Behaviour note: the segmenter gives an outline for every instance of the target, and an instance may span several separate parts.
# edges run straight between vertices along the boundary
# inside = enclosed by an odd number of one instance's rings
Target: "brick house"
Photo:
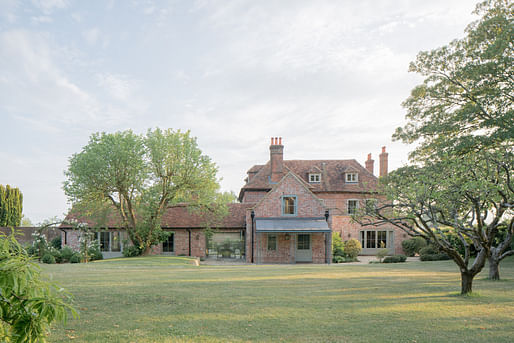
[[[364,167],[355,160],[284,160],[284,149],[281,138],[271,138],[270,159],[265,165],[255,165],[247,171],[246,183],[241,189],[238,200],[242,203],[256,203],[246,212],[246,262],[265,263],[296,263],[300,262],[327,263],[331,260],[331,234],[337,231],[345,241],[351,238],[359,239],[363,248],[362,255],[375,255],[382,243],[393,253],[402,253],[401,242],[406,235],[401,230],[389,225],[377,227],[363,227],[351,220],[351,215],[364,206],[373,206],[378,200],[375,191],[378,179],[373,173],[374,163],[370,153]],[[387,174],[388,164],[388,154],[383,146],[380,156],[380,176]]]
[[[239,203],[229,204],[229,213],[222,221],[208,224],[215,229],[205,235],[208,219],[190,212],[185,204],[168,208],[162,219],[162,228],[171,233],[168,240],[154,247],[154,253],[203,257],[220,255],[223,244],[234,243],[230,248],[231,256],[245,258],[248,263],[330,263],[332,233],[339,233],[344,241],[354,237],[361,242],[363,255],[375,255],[382,243],[393,253],[402,253],[401,242],[406,236],[401,230],[388,225],[377,227],[363,227],[351,220],[351,215],[361,207],[374,205],[378,200],[375,191],[378,179],[373,173],[374,163],[369,154],[364,167],[355,160],[284,160],[284,148],[281,138],[271,138],[270,159],[266,164],[252,166],[248,171],[245,185],[241,188],[238,199]],[[97,234],[104,257],[121,256],[123,247],[121,242],[127,238],[126,233],[121,229],[120,220],[113,215]],[[63,244],[78,248],[78,232],[63,224]],[[387,175],[388,155],[384,147],[380,155],[379,176]],[[78,219],[92,226],[96,225],[93,220],[69,213],[67,219]]]

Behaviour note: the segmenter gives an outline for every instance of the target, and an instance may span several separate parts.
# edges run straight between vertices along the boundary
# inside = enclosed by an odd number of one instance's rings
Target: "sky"
[[[141,134],[154,127],[188,130],[198,139],[199,148],[218,165],[222,190],[238,192],[251,165],[266,163],[269,158],[270,137],[283,137],[284,159],[355,159],[363,164],[368,153],[372,153],[377,173],[380,148],[387,145],[390,171],[408,163],[408,152],[414,148],[391,140],[394,129],[405,124],[405,110],[401,105],[415,86],[424,80],[421,76],[408,72],[408,66],[420,51],[432,50],[464,36],[466,25],[477,18],[472,14],[476,1],[469,0],[258,0],[107,1],[103,0],[0,0],[0,184],[18,187],[24,195],[24,215],[35,224],[52,217],[63,217],[70,206],[62,189],[69,158],[87,144],[90,135],[96,132],[113,132],[130,129]]]

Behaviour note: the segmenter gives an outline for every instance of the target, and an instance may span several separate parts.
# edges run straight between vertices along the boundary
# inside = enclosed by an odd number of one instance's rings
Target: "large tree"
[[[372,218],[368,217],[368,222],[390,222],[412,235],[421,235],[433,242],[453,259],[461,270],[463,294],[471,292],[473,277],[483,268],[485,260],[493,254],[495,247],[504,247],[513,234],[504,234],[505,241],[494,246],[502,220],[511,220],[505,229],[512,233],[512,216],[514,187],[513,182],[514,109],[513,105],[514,89],[513,61],[514,45],[513,4],[506,0],[490,0],[478,4],[474,12],[482,17],[467,27],[466,36],[438,49],[419,53],[416,59],[410,66],[410,70],[425,77],[424,82],[413,89],[410,96],[403,104],[407,111],[407,125],[396,130],[393,138],[408,143],[414,143],[418,145],[410,155],[411,166],[401,168],[382,180],[383,192],[390,202],[379,205]],[[455,247],[450,244],[450,234],[457,235],[466,249],[463,257]],[[470,259],[470,244],[474,245],[479,253],[474,260]]]
[[[81,152],[73,155],[70,160],[69,167],[65,174],[67,178],[64,185],[65,193],[80,211],[91,210],[91,213],[102,213],[98,209],[106,208],[115,209],[135,246],[139,247],[144,254],[149,253],[152,246],[164,238],[160,224],[161,218],[168,206],[178,203],[185,202],[194,208],[223,214],[226,210],[225,203],[228,199],[226,195],[219,192],[216,165],[199,149],[195,138],[188,132],[155,129],[149,130],[146,135],[138,135],[130,131],[111,133],[97,133],[92,135],[88,143]]]
[[[20,226],[22,215],[22,210],[23,198],[22,194],[18,188],[13,188],[8,185],[4,186],[0,184],[0,227],[13,226]]]

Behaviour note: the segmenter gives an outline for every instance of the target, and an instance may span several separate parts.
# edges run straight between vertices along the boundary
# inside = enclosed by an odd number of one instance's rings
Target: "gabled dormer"
[[[311,184],[317,184],[321,183],[322,177],[322,170],[316,166],[314,165],[308,170],[307,177],[307,182]]]
[[[359,170],[353,167],[354,166],[350,166],[344,171],[343,176],[345,184],[346,183],[358,183],[359,181]]]

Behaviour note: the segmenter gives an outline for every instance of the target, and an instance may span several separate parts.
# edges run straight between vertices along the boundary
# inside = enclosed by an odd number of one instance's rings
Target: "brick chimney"
[[[386,148],[384,145],[382,148],[382,152],[379,156],[380,164],[380,176],[386,176],[388,173],[388,153],[386,153]]]
[[[366,161],[365,162],[365,167],[372,175],[374,171],[374,161],[375,160],[371,159],[371,153],[369,153]]]
[[[271,137],[270,154],[270,160],[271,170],[270,181],[274,183],[280,181],[283,176],[283,150],[284,146],[282,144],[282,137]]]

